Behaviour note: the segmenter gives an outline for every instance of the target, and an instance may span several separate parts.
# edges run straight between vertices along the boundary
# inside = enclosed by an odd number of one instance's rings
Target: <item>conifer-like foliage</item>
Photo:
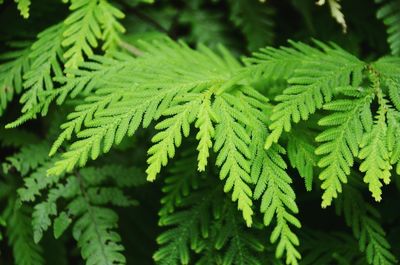
[[[392,265],[400,263],[400,211],[398,207],[400,184],[400,4],[392,0],[319,1],[199,0],[192,1],[142,0],[82,0],[56,1],[0,0],[0,158],[0,264],[33,265],[56,264],[117,265],[141,264],[184,265],[332,265]]]

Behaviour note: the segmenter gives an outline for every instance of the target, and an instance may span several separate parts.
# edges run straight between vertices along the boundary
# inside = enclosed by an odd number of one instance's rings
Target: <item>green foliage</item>
[[[62,55],[63,52],[61,44],[62,38],[62,33],[64,28],[62,24],[60,24],[49,28],[39,34],[36,42],[32,44],[29,56],[32,60],[29,71],[24,74],[24,87],[27,91],[22,95],[20,101],[23,105],[22,112],[28,111],[35,107],[41,100],[40,98],[46,93],[50,93],[54,88],[52,76],[62,76],[62,64],[59,62],[63,62]]]
[[[342,198],[338,202],[337,207],[337,211],[339,214],[343,213],[347,225],[351,227],[354,235],[359,241],[359,247],[361,251],[365,253],[368,264],[378,265],[385,264],[396,264],[396,259],[390,251],[390,245],[385,237],[385,232],[378,222],[379,218],[379,213],[369,204],[365,203],[360,192],[351,185],[347,185],[344,189]]]
[[[0,66],[0,84],[1,96],[0,115],[2,115],[8,104],[13,98],[15,94],[19,94],[22,90],[23,78],[22,78],[24,73],[29,67],[29,56],[30,52],[29,47],[27,43],[14,43],[13,46],[19,50],[14,51],[4,54],[0,58],[2,62]]]
[[[306,254],[303,258],[301,264],[307,265],[310,264],[316,265],[335,264],[343,265],[348,264],[354,264],[361,265],[367,262],[360,252],[356,240],[352,237],[343,233],[324,233],[320,231],[307,231],[303,237],[303,250]],[[324,241],[324,245],[320,243]]]
[[[370,106],[373,95],[369,89],[363,93],[356,93],[350,88],[348,93],[352,96],[356,95],[356,100],[341,99],[325,104],[324,109],[335,112],[325,117],[319,121],[319,125],[324,126],[332,126],[333,128],[324,131],[317,136],[316,140],[323,143],[316,149],[316,154],[323,156],[318,163],[319,167],[324,168],[318,177],[323,181],[321,186],[325,191],[323,197],[322,207],[325,207],[331,204],[333,198],[336,198],[338,194],[342,191],[342,183],[347,183],[347,179],[354,162],[354,158],[359,154],[359,147],[364,130],[368,130],[372,124],[372,115],[370,110]],[[346,89],[342,92],[347,93]]]
[[[32,231],[32,227],[30,223],[31,218],[28,209],[24,207],[19,208],[18,204],[16,203],[15,199],[10,199],[8,205],[3,214],[7,223],[7,235],[9,239],[9,243],[12,247],[16,265],[41,265],[45,264],[44,259],[42,255],[42,251],[41,247],[33,242]]]
[[[287,149],[288,158],[290,163],[292,167],[297,169],[301,177],[304,178],[305,186],[307,191],[311,191],[313,182],[314,172],[314,168],[317,164],[318,159],[315,153],[315,148],[312,143],[312,139],[308,137],[304,137],[301,133],[305,133],[305,131],[298,128],[295,129],[300,133],[291,133],[288,140]]]
[[[262,47],[272,44],[274,36],[273,28],[274,24],[273,16],[274,12],[269,5],[260,1],[253,0],[249,1],[239,0],[237,1],[230,1],[230,18],[235,25],[239,28],[245,37],[247,41],[247,45],[249,50],[253,51]]]
[[[61,45],[68,48],[67,49],[63,56],[67,60],[65,64],[66,68],[77,68],[78,64],[84,60],[84,55],[89,56],[93,55],[93,48],[98,47],[98,40],[100,39],[104,40],[103,50],[107,50],[113,48],[118,44],[119,40],[118,34],[124,32],[124,27],[117,21],[125,16],[124,14],[105,0],[71,0],[70,10],[73,11],[69,17],[63,22],[67,27],[63,34],[64,38]]]
[[[318,8],[311,1],[203,0],[190,1],[106,0],[32,1],[15,1],[23,19],[18,16],[12,1],[0,1],[0,112],[4,129],[0,129],[0,238],[1,264],[31,265],[54,264],[119,265],[127,264],[268,265],[348,264],[397,265],[400,255],[396,238],[400,229],[400,217],[397,212],[398,190],[389,186],[393,181],[398,189],[400,170],[400,64],[397,25],[400,10],[396,1],[375,1],[376,6],[357,0],[352,1],[322,0],[315,3],[326,7]],[[371,203],[362,197],[370,193],[375,202]],[[334,217],[330,204],[335,204],[338,217]],[[321,196],[323,210],[317,209]],[[359,18],[369,18],[360,25]],[[384,38],[385,25],[389,36]]]
[[[317,43],[320,49],[312,48],[306,45],[293,43],[293,49],[283,49],[284,53],[277,55],[270,55],[268,50],[259,56],[263,61],[260,65],[268,64],[267,69],[264,69],[264,75],[273,74],[273,71],[280,71],[274,68],[286,67],[281,64],[288,64],[291,71],[291,67],[296,67],[288,81],[289,86],[276,99],[278,103],[274,108],[271,118],[272,122],[269,127],[272,132],[268,137],[266,143],[266,148],[270,147],[272,143],[277,142],[284,129],[287,132],[291,130],[291,122],[297,123],[301,120],[306,120],[317,110],[322,108],[323,104],[331,101],[333,93],[336,88],[350,85],[351,81],[355,87],[361,82],[361,74],[364,64],[353,56],[335,46],[329,46],[321,43]],[[355,80],[350,80],[352,75]],[[277,58],[276,65],[273,64]]]
[[[23,16],[26,20],[29,16],[29,10],[31,3],[31,1],[29,0],[14,0],[17,4],[18,9],[20,12],[21,16]]]
[[[153,257],[160,264],[192,264],[190,258],[190,252],[202,253],[203,257],[194,264],[262,264],[256,253],[264,250],[264,244],[252,234],[245,230],[242,219],[237,213],[230,201],[224,198],[220,185],[213,180],[207,179],[205,174],[196,172],[195,161],[195,156],[189,153],[171,166],[171,175],[165,179],[166,185],[164,189],[165,194],[161,201],[163,205],[159,213],[160,217],[159,223],[163,226],[173,227],[163,233],[157,238],[157,242],[162,245]],[[207,195],[203,196],[206,189]]]
[[[387,27],[387,32],[388,36],[387,40],[390,45],[392,55],[400,55],[400,28],[397,22],[399,21],[400,17],[399,13],[400,11],[400,5],[397,1],[387,0],[375,0],[376,3],[381,4],[379,9],[377,11],[377,17],[382,20]]]

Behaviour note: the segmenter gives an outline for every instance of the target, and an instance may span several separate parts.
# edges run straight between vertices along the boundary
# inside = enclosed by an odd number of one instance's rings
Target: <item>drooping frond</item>
[[[7,223],[7,235],[9,239],[9,243],[12,249],[15,263],[17,265],[45,265],[44,259],[42,255],[43,254],[41,246],[34,243],[33,238],[33,234],[31,225],[30,212],[29,208],[25,206],[19,206],[16,202],[15,196],[9,193],[10,199],[9,197],[8,205],[6,209],[3,214],[3,216]]]
[[[315,147],[305,133],[299,128],[297,128],[291,132],[288,140],[287,149],[287,153],[289,160],[291,166],[297,169],[300,175],[305,181],[305,186],[307,191],[311,191],[314,177],[314,168],[317,164],[318,159],[315,153]]]
[[[387,100],[383,96],[378,94],[378,99],[380,104],[377,116],[374,124],[364,135],[361,144],[361,149],[358,157],[363,160],[360,166],[360,171],[365,172],[364,181],[369,185],[369,189],[376,201],[380,201],[382,192],[381,187],[383,186],[382,182],[389,185],[391,173],[390,172],[392,168],[390,161],[387,139],[388,128],[387,127],[386,114],[388,110]]]
[[[375,2],[381,5],[377,12],[377,17],[383,21],[387,28],[388,39],[387,40],[390,46],[393,55],[400,55],[400,26],[398,22],[400,21],[400,3],[395,0],[375,0]]]
[[[353,88],[341,89],[346,94],[352,99],[339,99],[324,105],[324,109],[334,112],[319,121],[319,125],[331,127],[324,131],[316,137],[316,141],[322,143],[316,150],[316,154],[322,156],[317,165],[323,169],[319,176],[322,181],[321,187],[324,191],[322,198],[322,206],[325,207],[331,205],[332,200],[338,196],[338,193],[342,192],[342,183],[347,183],[347,177],[354,162],[354,158],[358,156],[359,152],[359,146],[361,142],[364,131],[368,131],[372,125],[372,116],[370,106],[372,100],[374,96],[372,89],[360,90]]]
[[[210,90],[209,92],[204,93],[204,96],[199,107],[198,117],[196,121],[195,126],[199,130],[195,138],[200,142],[197,147],[198,153],[198,171],[204,171],[207,164],[207,160],[209,156],[209,150],[212,146],[212,139],[215,133],[215,129],[213,123],[216,122],[216,114],[212,111],[211,100],[210,98],[212,94]]]
[[[51,92],[54,88],[53,79],[52,81],[53,76],[62,76],[62,63],[63,61],[62,56],[63,50],[61,45],[62,39],[62,35],[64,28],[64,24],[58,24],[51,27],[42,32],[38,36],[38,40],[32,44],[29,56],[32,60],[29,71],[24,74],[24,81],[23,86],[26,91],[21,97],[20,101],[23,105],[22,112],[26,112],[32,109],[40,102],[45,93]]]
[[[221,260],[221,264],[234,265],[244,264],[255,265],[259,265],[263,264],[263,260],[260,257],[260,252],[265,251],[265,247],[262,240],[261,240],[248,230],[244,225],[234,206],[230,201],[226,201],[219,218],[216,222],[213,228],[214,234],[214,245],[216,249],[225,251],[220,258],[215,260]]]
[[[352,228],[355,238],[359,240],[359,247],[361,251],[365,253],[368,264],[377,265],[388,265],[397,264],[397,260],[390,250],[390,245],[385,236],[385,232],[379,222],[379,213],[369,204],[365,203],[361,193],[356,188],[349,184],[343,187],[343,193],[337,202],[337,210],[339,214],[343,214],[346,221],[346,224]]]
[[[196,169],[195,164],[191,163],[183,164],[183,162],[193,161],[193,157],[188,157],[183,160],[178,160],[172,166],[173,171],[171,176],[167,177],[166,182],[170,185],[175,182],[180,190],[173,189],[169,189],[167,185],[163,190],[165,194],[162,199],[163,207],[159,212],[160,218],[159,225],[173,227],[158,235],[157,242],[161,245],[152,258],[159,264],[166,264],[170,265],[187,264],[191,261],[191,250],[198,252],[204,248],[203,239],[209,236],[210,231],[208,230],[213,217],[211,213],[212,208],[218,205],[217,195],[219,190],[219,186],[213,188],[213,191],[208,191],[206,197],[201,191],[205,191],[204,187],[211,188],[206,179],[200,175],[196,173]],[[198,180],[201,184],[202,189],[198,190],[191,190],[190,186]]]
[[[101,48],[106,51],[110,51],[116,48],[119,44],[121,40],[120,34],[124,33],[125,29],[123,25],[117,19],[122,19],[126,16],[119,9],[115,7],[106,0],[100,0],[98,5],[99,13],[97,14],[99,22],[101,23],[102,33],[102,39],[104,42]]]
[[[299,212],[295,200],[295,193],[290,185],[292,181],[285,171],[286,165],[281,156],[283,150],[277,146],[271,147],[268,151],[262,150],[262,144],[257,154],[263,165],[261,173],[257,181],[257,185],[254,192],[255,199],[261,198],[261,211],[264,215],[264,225],[270,225],[275,218],[276,221],[270,239],[272,243],[277,243],[276,256],[279,257],[286,256],[286,264],[296,265],[302,256],[297,249],[300,243],[298,237],[292,230],[291,226],[299,228],[301,227],[300,221],[293,215]]]
[[[169,109],[163,112],[163,115],[168,117],[157,124],[155,128],[161,131],[152,138],[153,146],[148,151],[149,157],[147,161],[149,165],[148,169],[146,171],[149,181],[155,180],[157,174],[159,174],[162,166],[166,166],[169,158],[173,158],[175,154],[175,147],[180,147],[182,140],[182,136],[187,137],[190,132],[190,125],[196,117],[199,110],[199,107],[202,103],[198,95],[191,95],[186,98],[182,98],[183,104],[170,107]]]
[[[165,179],[164,184],[162,188],[164,195],[161,200],[162,207],[160,208],[159,213],[160,216],[166,216],[174,212],[176,207],[180,205],[185,197],[189,195],[191,191],[197,188],[202,178],[201,178],[196,170],[193,166],[195,162],[194,156],[189,152],[185,152],[182,157],[175,161],[170,167],[168,176]]]
[[[264,247],[261,241],[247,229],[235,206],[228,198],[224,198],[219,185],[212,179],[196,171],[195,162],[195,155],[191,153],[185,153],[185,157],[174,161],[171,167],[171,175],[167,177],[163,190],[165,194],[162,199],[163,207],[159,213],[161,217],[160,222],[161,226],[169,226],[168,230],[162,233],[157,240],[161,247],[153,256],[158,264],[193,264],[192,253],[201,253],[201,258],[194,263],[199,265],[214,264],[220,263],[230,265],[247,264],[262,265],[256,253],[263,251]],[[172,189],[174,182],[177,189]],[[203,192],[207,190],[207,195]]]
[[[264,114],[267,110],[267,100],[249,87],[244,87],[234,96],[226,96],[226,100],[231,102],[232,106],[241,111],[246,120],[241,120],[246,126],[246,129],[251,132],[249,146],[251,166],[250,164],[250,172],[252,182],[256,184],[254,195],[254,199],[261,199],[261,205],[260,210],[264,215],[264,226],[274,225],[270,239],[271,243],[277,243],[276,253],[276,257],[280,258],[286,256],[286,264],[297,264],[300,258],[300,254],[297,249],[299,242],[298,238],[292,230],[291,225],[300,228],[300,221],[293,215],[299,212],[295,200],[295,193],[290,185],[292,181],[285,171],[287,167],[286,164],[281,156],[284,152],[281,147],[275,146],[268,150],[264,150],[264,139],[268,136],[266,125],[266,118]],[[237,118],[240,121],[240,116],[231,111]]]
[[[50,188],[48,192],[47,199],[39,203],[34,207],[33,218],[33,224],[35,235],[35,241],[39,241],[42,237],[43,233],[53,224],[54,228],[54,234],[56,238],[60,237],[69,226],[72,226],[72,230],[73,236],[76,240],[81,251],[81,254],[87,265],[96,264],[126,264],[125,256],[121,253],[124,249],[121,243],[121,238],[115,230],[118,225],[118,216],[115,211],[107,206],[112,205],[119,207],[125,207],[134,205],[138,203],[124,193],[123,189],[143,184],[145,179],[140,170],[133,168],[128,168],[112,165],[108,165],[101,168],[85,168],[66,178],[66,184],[59,183]],[[61,210],[58,203],[61,198],[68,201],[65,209]]]
[[[118,34],[124,31],[123,26],[116,20],[124,17],[123,13],[107,2],[107,0],[71,0],[70,10],[73,11],[69,17],[64,22],[67,28],[64,32],[64,38],[62,45],[68,49],[64,54],[64,58],[67,60],[65,64],[65,68],[77,68],[79,63],[84,62],[84,55],[89,57],[93,55],[93,49],[97,47],[99,40],[104,40],[103,50],[107,50],[114,47],[118,43],[119,39]]]
[[[42,163],[38,165],[28,174],[24,177],[23,182],[24,180],[24,185],[18,189],[18,193],[22,201],[35,201],[36,197],[41,195],[42,191],[57,182],[61,178],[58,176],[53,176],[45,177],[47,173],[47,170],[53,166],[56,159],[52,159]],[[48,148],[46,148],[45,153],[47,156]],[[20,171],[23,176],[23,171]]]
[[[302,43],[289,41],[290,44],[294,47],[284,47],[276,48],[270,47],[262,48],[257,52],[253,53],[253,57],[243,59],[247,65],[248,75],[253,75],[255,79],[262,77],[269,79],[273,79],[277,80],[281,79],[285,80],[293,76],[295,69],[299,67],[304,61],[311,61],[319,57],[321,53],[318,49],[314,49],[307,45]]]
[[[232,106],[227,98],[219,97],[215,100],[214,109],[219,111],[217,115],[218,123],[216,127],[214,149],[218,154],[216,161],[216,165],[221,167],[220,174],[220,178],[226,181],[224,188],[225,193],[233,190],[232,201],[238,201],[238,207],[243,213],[243,217],[249,227],[252,225],[252,217],[253,213],[252,206],[252,191],[250,187],[252,180],[250,174],[251,165],[250,160],[251,153],[249,147],[251,139],[245,129],[247,117]]]

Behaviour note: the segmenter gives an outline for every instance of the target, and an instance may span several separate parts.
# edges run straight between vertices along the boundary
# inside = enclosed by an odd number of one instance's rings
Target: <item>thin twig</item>
[[[120,47],[126,50],[132,54],[139,57],[140,56],[142,56],[144,54],[143,51],[142,51],[133,45],[129,43],[122,41],[120,41],[119,44]]]

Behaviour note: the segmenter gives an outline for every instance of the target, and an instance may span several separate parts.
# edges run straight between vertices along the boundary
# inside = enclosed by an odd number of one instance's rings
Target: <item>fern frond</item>
[[[120,34],[124,33],[125,29],[123,25],[117,19],[122,19],[126,16],[121,11],[105,0],[100,0],[98,5],[100,17],[97,19],[100,21],[103,32],[102,39],[104,40],[104,44],[102,46],[102,50],[109,51],[115,49],[120,42]]]
[[[153,145],[148,151],[149,157],[147,161],[149,165],[146,171],[149,181],[154,181],[162,166],[166,166],[168,158],[173,158],[175,154],[175,147],[180,147],[182,140],[182,136],[187,137],[190,132],[190,125],[196,117],[199,110],[199,105],[203,104],[195,95],[192,97],[188,97],[183,104],[170,107],[169,109],[163,112],[163,115],[170,116],[159,123],[154,127],[159,130],[163,130],[156,134],[152,139]]]
[[[387,116],[388,129],[387,132],[387,147],[389,152],[390,158],[390,162],[393,166],[397,164],[396,169],[396,173],[400,175],[400,113],[389,109]]]
[[[25,206],[19,206],[17,202],[14,195],[8,195],[12,197],[9,199],[7,208],[3,214],[7,223],[7,235],[9,239],[9,243],[12,248],[13,252],[14,260],[16,265],[45,265],[44,259],[42,255],[42,247],[34,243],[33,238],[33,234],[31,225],[30,220],[30,213],[29,209]]]
[[[24,180],[24,185],[17,190],[20,197],[21,201],[25,202],[26,201],[35,201],[36,197],[41,195],[41,192],[45,189],[58,182],[62,176],[50,176],[46,177],[47,170],[53,166],[55,159],[50,160],[46,161],[39,166],[33,169],[34,170],[24,177],[23,182]],[[45,152],[47,153],[48,148]]]
[[[75,98],[79,95],[87,96],[101,86],[108,79],[132,63],[133,58],[125,54],[113,52],[108,55],[107,57],[103,56],[94,55],[90,57],[90,60],[80,63],[78,69],[65,69],[66,76],[60,77],[57,77],[57,81],[63,84],[60,88],[57,89],[57,104],[60,105],[64,102],[67,97]],[[74,76],[74,78],[68,78],[67,76]]]
[[[67,97],[74,98],[80,95],[86,96],[104,82],[104,80],[111,75],[116,73],[127,65],[132,57],[121,53],[110,53],[108,57],[100,56],[95,55],[91,57],[91,61],[82,62],[79,69],[65,69],[66,76],[55,76],[54,79],[58,82],[63,84],[61,87],[46,91],[46,93],[42,93],[39,102],[34,107],[27,111],[15,121],[6,125],[6,128],[14,128],[35,117],[39,112],[43,116],[47,114],[48,109],[51,103],[55,101],[59,105],[63,104]],[[70,78],[67,76],[74,76],[74,78]],[[69,123],[72,127],[74,124]]]
[[[382,4],[378,10],[377,15],[378,19],[382,20],[387,27],[388,41],[393,55],[400,55],[400,27],[398,22],[400,21],[400,2],[393,0],[375,0],[375,3]]]
[[[147,127],[154,118],[160,116],[163,110],[177,94],[179,90],[173,89],[161,91],[157,89],[149,90],[145,93],[139,93],[134,91],[120,91],[112,92],[109,90],[104,90],[100,92],[111,93],[107,95],[95,97],[95,102],[91,104],[82,105],[71,115],[74,119],[64,125],[66,129],[64,131],[55,142],[51,152],[52,155],[63,141],[70,138],[74,130],[79,131],[84,121],[89,128],[80,131],[77,136],[82,139],[72,144],[69,151],[63,154],[63,159],[57,162],[53,168],[49,170],[49,174],[59,174],[65,171],[70,171],[78,163],[82,166],[87,163],[88,158],[95,159],[99,156],[101,152],[108,152],[114,143],[120,143],[125,135],[132,136],[142,122],[143,127]],[[94,113],[98,113],[97,117],[92,118]],[[80,109],[84,112],[79,112]]]
[[[198,171],[204,171],[207,164],[207,160],[209,156],[209,150],[212,146],[212,139],[215,133],[215,129],[213,123],[216,122],[216,114],[213,112],[211,104],[211,92],[204,93],[204,98],[200,101],[202,102],[200,106],[197,119],[195,123],[195,127],[199,129],[198,134],[197,132],[196,138],[199,142],[197,147],[198,153]]]
[[[341,87],[350,85],[357,86],[362,82],[362,71],[365,64],[353,56],[335,46],[329,46],[321,43],[317,43],[321,50],[314,51],[311,55],[320,53],[317,59],[304,62],[298,66],[293,75],[288,81],[289,87],[284,90],[283,94],[276,97],[276,99],[279,103],[274,107],[271,117],[272,122],[269,127],[271,132],[266,141],[266,148],[269,148],[273,143],[277,143],[283,131],[289,132],[292,126],[292,122],[297,123],[301,120],[307,120],[317,109],[321,109],[324,103],[330,102],[335,89]],[[314,48],[311,48],[300,44],[295,48],[300,49],[301,53]]]
[[[324,191],[322,198],[322,206],[326,207],[330,205],[333,199],[337,197],[338,193],[342,192],[342,183],[347,183],[347,177],[354,162],[354,157],[357,157],[359,153],[359,144],[361,143],[363,132],[372,126],[372,117],[370,105],[374,95],[372,89],[364,91],[358,91],[352,87],[341,91],[353,94],[352,99],[341,99],[325,104],[323,109],[334,111],[334,113],[323,118],[319,121],[319,125],[324,126],[330,126],[331,128],[324,131],[316,137],[316,141],[322,143],[316,150],[316,154],[322,156],[317,165],[323,169],[319,176],[322,181],[321,187]]]
[[[169,173],[164,182],[164,186],[162,187],[162,191],[164,195],[161,200],[162,205],[159,211],[159,216],[165,216],[174,212],[175,208],[181,204],[185,197],[189,195],[191,191],[197,189],[199,185],[200,179],[196,170],[193,166],[197,163],[194,158],[190,154],[184,153],[182,158],[176,159],[169,169]]]
[[[364,181],[369,185],[369,189],[376,201],[380,201],[382,192],[381,188],[383,185],[381,181],[388,185],[390,181],[391,171],[392,167],[390,163],[389,154],[387,143],[387,132],[388,130],[386,120],[386,115],[388,108],[387,101],[382,95],[380,99],[380,105],[375,123],[369,131],[366,132],[361,143],[361,149],[359,153],[359,158],[363,160],[360,166],[360,171],[365,172]]]
[[[270,226],[274,218],[276,223],[270,238],[271,243],[277,243],[276,253],[276,257],[280,258],[285,254],[287,264],[297,264],[300,258],[300,254],[297,249],[299,242],[298,238],[291,229],[291,224],[297,227],[301,226],[299,221],[293,214],[299,213],[295,200],[295,194],[290,185],[292,181],[285,171],[287,166],[280,154],[284,152],[281,147],[275,146],[268,150],[264,150],[264,140],[267,136],[266,119],[265,113],[268,112],[267,99],[249,87],[243,87],[235,96],[227,95],[225,99],[231,103],[235,109],[240,110],[246,119],[246,121],[241,121],[246,125],[246,129],[250,132],[251,139],[249,145],[251,166],[250,173],[252,182],[256,184],[254,195],[255,200],[261,198],[261,205],[260,210],[264,215],[264,226]]]
[[[315,153],[315,147],[308,138],[304,131],[302,131],[297,128],[291,132],[288,140],[287,149],[287,153],[289,160],[291,166],[297,169],[300,175],[305,181],[305,186],[307,191],[311,191],[314,175],[314,168],[317,164],[318,159]]]
[[[54,87],[52,76],[62,76],[62,61],[63,63],[62,54],[63,50],[61,44],[63,38],[62,33],[64,29],[64,24],[58,24],[45,30],[38,35],[38,40],[32,44],[29,56],[32,60],[30,68],[28,72],[24,74],[24,81],[23,85],[26,92],[21,96],[20,103],[23,104],[22,112],[26,112],[32,109],[40,101],[44,93],[49,93]]]
[[[381,82],[385,80],[390,80],[393,82],[398,82],[398,76],[400,72],[400,58],[396,56],[387,56],[380,58],[371,64],[371,68],[376,70],[378,72],[381,79]]]
[[[86,202],[82,207],[81,211],[85,212],[76,223],[73,229],[74,238],[78,241],[78,245],[81,249],[81,254],[87,265],[94,264],[117,264],[119,265],[126,264],[126,259],[120,252],[124,250],[124,248],[121,244],[121,239],[119,235],[113,231],[117,227],[118,217],[116,213],[110,209],[93,206]]]
[[[321,51],[320,51],[300,42],[294,42],[290,41],[291,47],[285,47],[275,48],[271,47],[261,48],[258,52],[254,52],[252,57],[243,59],[247,66],[248,71],[247,75],[254,75],[256,80],[257,78],[262,77],[269,79],[287,79],[293,76],[295,69],[305,61],[311,61],[321,56]]]
[[[64,58],[67,60],[65,64],[65,68],[77,68],[77,65],[84,60],[84,54],[91,57],[93,53],[92,47],[96,48],[98,45],[98,39],[102,38],[101,28],[96,18],[96,12],[98,5],[97,6],[98,1],[84,0],[75,0],[71,2],[70,10],[74,11],[64,22],[67,28],[63,35],[64,35],[64,39],[62,43],[63,47],[69,47],[67,51],[64,54]]]
[[[225,252],[221,255],[220,264],[235,265],[244,264],[259,265],[263,264],[258,254],[266,249],[265,248],[264,244],[253,234],[246,230],[239,215],[237,213],[232,203],[226,201],[220,220],[218,220],[214,228],[216,231],[214,246],[219,250],[223,249]]]
[[[116,20],[119,18],[123,18],[123,13],[111,5],[105,0],[72,0],[70,8],[73,12],[64,22],[67,28],[64,32],[64,38],[62,45],[68,49],[64,54],[64,58],[66,59],[65,67],[76,69],[80,63],[84,61],[84,55],[89,57],[93,55],[93,48],[98,47],[98,40],[104,39],[104,43],[103,48],[108,50],[113,47],[119,39],[116,34],[123,32],[124,30],[123,26]]]
[[[247,226],[251,227],[253,214],[252,205],[252,191],[249,185],[252,181],[250,174],[251,165],[249,160],[251,155],[249,147],[251,140],[245,129],[246,121],[246,117],[230,104],[228,100],[222,97],[218,97],[215,101],[213,108],[218,111],[217,118],[219,122],[216,127],[214,149],[218,154],[216,161],[216,165],[221,167],[220,176],[222,180],[227,179],[223,191],[228,192],[233,189],[232,200],[238,202],[238,207],[243,213],[243,217],[246,222]]]
[[[159,264],[192,264],[191,251],[201,254],[201,258],[194,263],[200,265],[219,263],[228,265],[239,264],[262,264],[255,254],[264,250],[263,244],[249,231],[245,229],[243,221],[232,202],[220,193],[220,186],[215,183],[213,179],[206,178],[197,172],[194,153],[185,153],[184,159],[175,160],[171,166],[172,174],[167,177],[163,190],[165,194],[162,199],[163,207],[159,212],[161,217],[160,222],[161,226],[174,226],[160,235],[157,240],[162,246],[153,256]],[[173,214],[173,209],[178,211]],[[208,252],[213,253],[210,257]]]
[[[268,151],[262,150],[262,144],[257,154],[263,165],[261,173],[257,180],[257,184],[254,193],[256,199],[261,198],[261,211],[264,215],[264,224],[269,226],[275,217],[276,223],[269,240],[273,243],[278,243],[275,255],[279,258],[286,254],[286,264],[297,265],[301,256],[297,249],[299,242],[298,238],[291,228],[292,225],[298,228],[302,227],[299,221],[293,214],[298,213],[298,208],[295,201],[295,194],[290,184],[292,181],[285,171],[286,165],[280,154],[284,151],[279,147],[272,147]]]
[[[274,10],[268,4],[255,0],[246,1],[241,0],[230,1],[230,20],[240,29],[247,40],[247,45],[249,50],[252,51],[272,44],[274,37],[274,19],[273,21]]]
[[[189,264],[190,260],[190,251],[191,249],[197,252],[201,251],[204,247],[203,238],[208,237],[210,223],[212,219],[211,211],[213,204],[217,205],[216,195],[218,192],[219,188],[218,185],[216,190],[215,186],[212,192],[208,191],[206,196],[201,192],[197,191],[193,191],[188,195],[179,199],[173,207],[177,206],[183,210],[173,213],[170,212],[171,208],[167,211],[164,207],[160,212],[160,219],[159,224],[163,226],[174,226],[157,237],[157,241],[161,246],[159,250],[153,255],[153,259],[159,264]],[[194,164],[184,166],[187,170],[185,174],[193,175],[196,171]],[[205,191],[204,186],[209,188],[212,186],[207,186],[207,181],[203,178],[202,183],[203,189],[200,191]],[[172,195],[171,190],[165,190],[167,193],[165,199]],[[180,178],[186,178],[182,175],[179,175]],[[178,169],[183,165],[178,164]],[[196,178],[202,178],[197,175]],[[179,180],[174,178],[170,180]]]
[[[29,68],[30,64],[30,60],[29,56],[30,52],[30,43],[15,43],[14,45],[18,50],[1,55],[0,60],[3,61],[0,65],[0,115],[2,115],[7,106],[8,102],[12,100],[15,94],[21,93],[23,81],[23,75]]]
[[[377,265],[389,265],[398,263],[395,257],[391,252],[389,243],[385,237],[385,233],[378,220],[379,218],[379,213],[369,204],[365,203],[360,192],[356,188],[349,184],[344,186],[342,195],[337,202],[337,210],[339,214],[343,213],[347,224],[349,226],[353,229],[353,234],[359,241],[359,247],[361,251],[365,253],[368,264]]]
[[[33,223],[35,235],[35,240],[39,241],[44,233],[53,223],[54,227],[54,234],[57,238],[62,235],[67,228],[72,224],[72,232],[74,237],[77,241],[80,248],[82,257],[86,260],[86,264],[125,264],[125,258],[121,253],[124,249],[121,243],[121,237],[114,231],[117,227],[118,215],[105,205],[112,205],[120,207],[134,206],[137,202],[128,197],[122,189],[143,184],[146,180],[140,170],[112,165],[96,168],[85,168],[66,179],[66,184],[59,183],[49,189],[47,199],[37,204],[34,208],[32,224]],[[58,207],[58,202],[61,198],[69,202],[62,212]]]
[[[48,154],[49,146],[47,142],[43,142],[36,144],[30,144],[22,147],[19,152],[13,155],[6,158],[6,161],[13,167],[24,177],[30,170],[35,169],[40,165],[46,162],[48,158]]]

